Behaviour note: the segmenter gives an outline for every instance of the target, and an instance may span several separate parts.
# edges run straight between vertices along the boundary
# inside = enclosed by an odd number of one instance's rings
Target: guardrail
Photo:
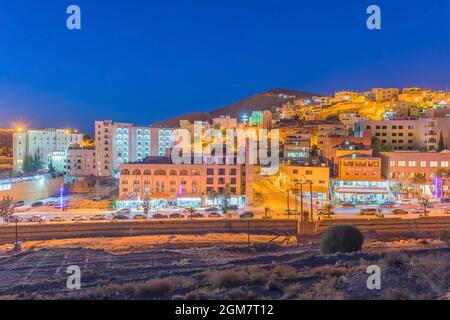
[[[315,233],[323,233],[330,227],[336,225],[351,225],[356,227],[363,232],[374,231],[378,233],[396,233],[421,232],[429,232],[436,233],[450,228],[450,216],[448,217],[440,216],[442,217],[420,217],[413,219],[390,218],[356,219],[327,219],[316,222],[315,227]]]
[[[241,233],[262,234],[285,235],[297,235],[297,220],[265,220],[261,219],[249,220],[239,219],[197,220],[164,220],[96,222],[66,223],[18,224],[18,241],[42,240],[61,239],[95,237],[117,237],[150,235],[173,234],[195,234],[218,233]],[[16,233],[15,224],[6,225],[0,226],[0,243],[9,243],[15,241]]]

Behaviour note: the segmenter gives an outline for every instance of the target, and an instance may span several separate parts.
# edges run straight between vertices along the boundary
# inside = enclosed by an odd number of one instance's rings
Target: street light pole
[[[312,188],[312,181],[308,182],[310,183],[310,201],[311,215],[310,213],[311,217],[311,223],[313,220],[313,203]]]

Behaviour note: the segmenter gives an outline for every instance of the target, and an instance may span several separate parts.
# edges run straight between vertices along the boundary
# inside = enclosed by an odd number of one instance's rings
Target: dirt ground
[[[37,241],[23,243],[23,252],[17,255],[11,254],[12,245],[0,245],[0,299],[442,299],[447,298],[450,291],[450,250],[445,243],[432,238],[402,239],[367,239],[363,251],[351,254],[321,255],[318,249],[318,239],[303,239],[299,243],[293,238],[251,235],[249,246],[247,235],[211,234],[200,236],[183,235]],[[70,265],[79,265],[81,272],[81,290],[69,291],[66,285],[69,275],[66,271]],[[371,290],[367,289],[367,268],[371,265],[378,265],[381,270],[381,290]]]

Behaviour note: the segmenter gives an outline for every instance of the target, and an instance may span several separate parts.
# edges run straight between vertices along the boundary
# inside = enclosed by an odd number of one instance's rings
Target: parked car
[[[408,214],[408,211],[401,209],[394,209],[392,212],[392,214]]]
[[[49,220],[52,222],[63,222],[67,220],[64,217],[60,216],[56,216],[54,217],[53,217]]]
[[[66,201],[62,203],[58,202],[60,203],[56,203],[52,206],[56,209],[64,209],[68,208],[68,202]]]
[[[387,201],[383,203],[382,206],[388,207],[392,207],[397,205],[397,203],[393,201]]]
[[[18,223],[25,221],[24,220],[24,219],[18,216],[14,216],[10,218],[8,222],[13,223],[17,222]]]
[[[105,214],[95,214],[95,215],[90,217],[91,222],[92,221],[95,221],[108,220],[108,216]]]
[[[14,206],[15,208],[19,207],[24,206],[25,202],[23,201],[16,201]]]
[[[123,208],[121,209],[116,211],[115,214],[122,215],[132,214],[131,213],[131,209],[127,208]]]
[[[414,203],[415,201],[412,199],[402,199],[398,201],[398,204],[405,205],[410,205]]]
[[[185,216],[180,213],[171,213],[169,216],[169,218],[185,218]]]
[[[343,205],[341,206],[346,207],[352,207],[352,208],[356,206],[352,203],[350,202],[345,202],[341,204]]]
[[[199,212],[196,212],[192,214],[192,218],[203,218],[204,216],[205,215]]]
[[[414,214],[422,214],[424,213],[424,209],[422,208],[415,208],[409,211],[411,212],[409,213]]]
[[[78,215],[76,215],[72,217],[72,221],[88,221],[89,219],[87,217]]]
[[[119,214],[118,214],[114,215],[114,216],[112,220],[128,220],[131,218],[127,215]]]
[[[56,205],[58,203],[55,201],[50,201],[46,203],[46,206],[52,207]]]
[[[368,208],[364,209],[361,209],[360,212],[361,215],[377,215],[381,214],[381,210],[378,208]]]
[[[254,218],[254,213],[249,211],[245,211],[247,212],[244,212],[240,214],[239,213],[239,218],[242,219],[250,219]]]
[[[222,218],[223,216],[221,213],[217,212],[210,212],[208,215],[208,217],[213,218]]]
[[[205,211],[208,212],[213,212],[218,211],[220,210],[216,207],[208,207],[210,208],[206,208]]]
[[[41,201],[36,201],[38,202],[34,202],[30,205],[34,208],[37,207],[40,207],[44,205],[45,204]]]
[[[34,215],[36,216],[33,216],[27,221],[32,222],[45,222],[48,220],[44,217],[39,215]]]
[[[133,219],[138,220],[145,220],[147,218],[145,214],[138,213],[137,215],[136,213],[133,217]]]
[[[153,215],[153,218],[156,219],[167,219],[168,217],[169,216],[159,213],[157,213]]]

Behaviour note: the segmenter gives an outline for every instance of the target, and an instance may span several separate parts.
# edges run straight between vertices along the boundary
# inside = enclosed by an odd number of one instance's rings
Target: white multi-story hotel
[[[15,132],[13,135],[13,167],[15,172],[22,172],[23,168],[23,163],[27,156],[35,157],[37,156],[41,162],[47,164],[53,153],[58,152],[64,152],[72,145],[77,144],[81,144],[83,140],[83,134],[64,129],[47,129],[43,130],[29,130],[25,132]]]
[[[130,123],[116,123],[111,120],[95,121],[95,163],[97,176],[115,176],[118,172],[120,165],[124,163],[135,162],[139,162],[150,156],[164,156],[166,153],[166,149],[172,147],[172,133],[174,129],[170,128],[143,126],[135,126]]]

